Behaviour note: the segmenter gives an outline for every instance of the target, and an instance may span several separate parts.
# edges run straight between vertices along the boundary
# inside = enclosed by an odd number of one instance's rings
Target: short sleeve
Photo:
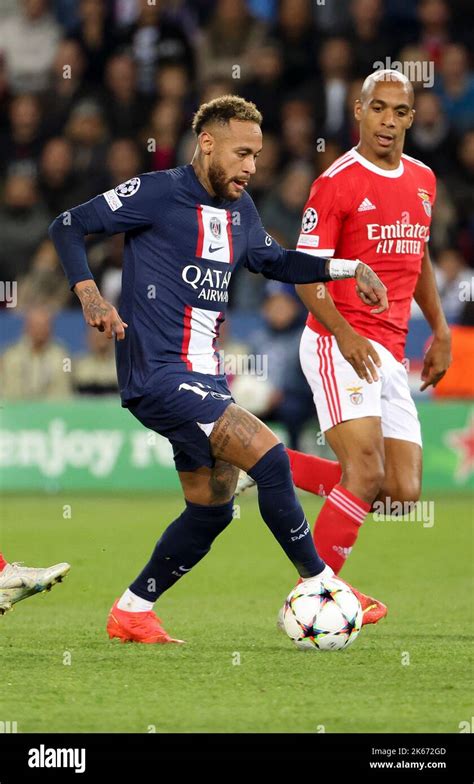
[[[344,214],[336,180],[328,176],[321,176],[313,184],[303,213],[301,229],[296,249],[313,255],[329,257],[333,256],[337,246],[344,218]]]
[[[114,234],[152,225],[156,219],[163,206],[170,187],[170,181],[165,172],[148,173],[135,177],[100,195],[91,200],[90,204],[94,207],[100,218],[107,234]]]

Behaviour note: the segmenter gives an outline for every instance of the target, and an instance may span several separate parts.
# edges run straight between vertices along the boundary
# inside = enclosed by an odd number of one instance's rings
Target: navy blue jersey
[[[240,263],[251,271],[278,279],[288,279],[288,269],[300,260],[310,264],[312,280],[329,280],[324,271],[324,260],[285,250],[266,233],[251,197],[245,191],[238,201],[226,202],[210,196],[197,177],[191,164],[171,170],[142,174],[72,210],[70,214],[81,220],[85,232],[104,231],[109,234],[125,232],[120,316],[128,325],[125,339],[116,343],[118,379],[123,403],[150,390],[150,382],[155,372],[167,364],[174,363],[185,370],[214,375],[221,374],[216,346],[220,325],[225,318],[230,280],[233,272]],[[91,276],[89,270],[77,274],[66,258],[71,251],[59,252],[71,285]],[[308,281],[308,266],[300,283]]]

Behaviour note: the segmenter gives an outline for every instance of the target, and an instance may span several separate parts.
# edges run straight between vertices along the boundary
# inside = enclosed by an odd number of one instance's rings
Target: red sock
[[[0,571],[2,571],[8,563],[4,558],[2,553],[0,553]]]
[[[341,485],[336,485],[331,491],[316,520],[313,535],[313,539],[318,553],[323,560],[338,574],[350,553],[358,535],[360,527],[370,509],[371,505],[358,498]]]
[[[296,487],[326,497],[340,480],[342,472],[340,464],[336,461],[330,460],[288,449],[286,450],[290,460],[290,466],[293,477],[293,481]]]

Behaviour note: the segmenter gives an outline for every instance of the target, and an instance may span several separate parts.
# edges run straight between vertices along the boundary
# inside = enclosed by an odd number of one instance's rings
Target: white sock
[[[154,602],[145,600],[138,596],[128,589],[125,590],[119,601],[117,607],[121,610],[131,612],[146,612],[153,609]]]
[[[314,576],[313,576],[306,578],[302,578],[304,582],[308,580],[312,580],[319,579],[326,577],[330,577],[334,576],[334,572],[330,566],[326,565],[322,572]]]

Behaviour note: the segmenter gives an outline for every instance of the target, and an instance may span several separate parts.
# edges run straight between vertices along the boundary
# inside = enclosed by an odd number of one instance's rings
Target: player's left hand
[[[450,365],[452,360],[451,349],[451,337],[449,332],[441,337],[435,336],[431,344],[424,357],[424,363],[421,375],[422,383],[419,391],[423,391],[431,385],[435,387],[438,382],[443,378]]]
[[[356,281],[356,292],[364,304],[369,305],[377,305],[377,307],[372,309],[371,313],[377,314],[386,311],[389,306],[387,295],[387,289],[375,272],[367,265],[359,260],[355,275]]]

